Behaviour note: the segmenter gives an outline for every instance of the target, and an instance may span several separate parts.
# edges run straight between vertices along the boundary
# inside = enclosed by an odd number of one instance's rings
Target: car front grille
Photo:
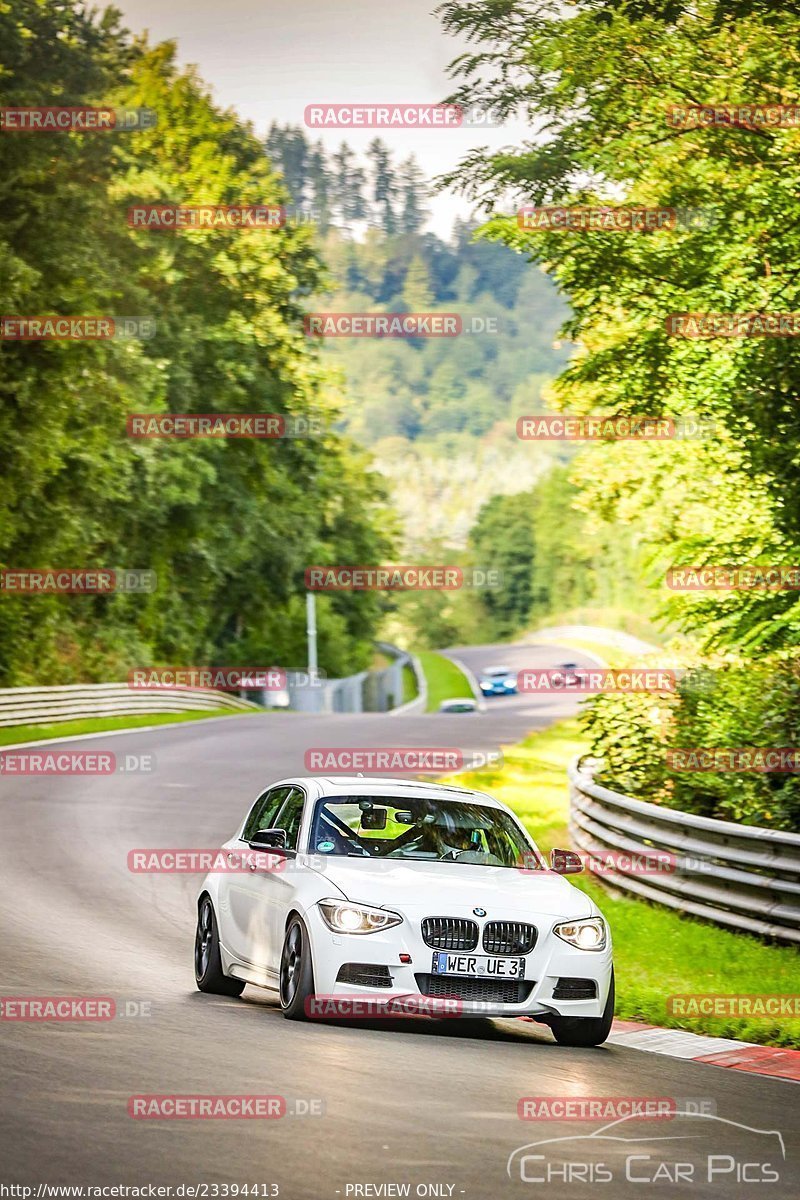
[[[391,975],[388,967],[384,965],[353,963],[346,963],[341,966],[337,975],[336,982],[368,987],[381,988],[391,988]]]
[[[486,924],[483,933],[483,948],[487,953],[497,955],[520,955],[529,953],[535,946],[537,939],[537,930],[535,926],[521,922],[509,921],[491,921]]]
[[[425,944],[432,948],[456,951],[472,951],[478,946],[478,924],[470,919],[449,917],[429,917],[422,920],[422,936]]]
[[[553,992],[553,999],[570,1000],[588,1000],[597,998],[597,985],[595,980],[589,979],[569,977],[560,977]]]
[[[414,976],[421,993],[426,996],[461,1000],[466,1002],[480,1001],[492,1004],[519,1004],[527,1000],[534,986],[534,981],[434,975],[419,973]]]

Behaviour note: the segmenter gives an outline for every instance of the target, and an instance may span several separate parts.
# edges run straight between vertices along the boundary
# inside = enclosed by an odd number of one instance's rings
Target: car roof
[[[402,779],[385,776],[342,776],[307,776],[280,780],[271,786],[303,785],[307,790],[316,790],[316,796],[346,796],[356,794],[360,796],[409,796],[434,798],[438,795],[441,799],[468,798],[473,802],[496,808],[505,808],[500,802],[488,794],[449,784]]]
[[[507,674],[512,673],[512,667],[505,665],[497,665],[493,666],[488,666],[483,669],[483,674]]]

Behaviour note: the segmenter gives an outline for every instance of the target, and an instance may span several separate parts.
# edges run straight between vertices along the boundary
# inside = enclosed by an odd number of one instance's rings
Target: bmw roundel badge
[[[480,907],[472,908],[475,916],[482,917],[486,917],[486,910]]]

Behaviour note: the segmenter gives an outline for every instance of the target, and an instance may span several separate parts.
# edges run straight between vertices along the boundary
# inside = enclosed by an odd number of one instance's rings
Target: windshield
[[[542,869],[534,847],[512,819],[502,810],[462,800],[421,797],[369,797],[347,796],[320,799],[316,805],[309,846],[311,852],[334,856],[451,862],[513,868]]]

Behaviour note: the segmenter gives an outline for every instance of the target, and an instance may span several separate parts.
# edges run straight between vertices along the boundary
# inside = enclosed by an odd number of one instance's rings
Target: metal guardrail
[[[603,869],[595,872],[614,887],[730,928],[793,943],[800,943],[800,834],[708,818],[629,798],[593,782],[591,764],[576,758],[568,769],[570,792],[570,834],[575,847],[589,857],[589,870],[592,856],[603,861]],[[673,869],[643,874],[635,856],[653,855],[659,851],[674,856]]]
[[[0,689],[0,728],[24,724],[46,724],[97,717],[165,713],[224,708],[242,711],[257,711],[265,706],[223,691],[181,687],[133,689],[124,683],[110,683]],[[392,660],[386,667],[340,679],[319,679],[313,687],[309,686],[307,673],[287,672],[287,691],[292,709],[308,712],[348,712],[424,711],[426,703],[426,684],[417,659],[387,643],[377,643],[377,648]],[[419,694],[415,700],[403,705],[403,668],[411,665],[417,678]]]
[[[314,687],[295,687],[292,672],[287,673],[287,686],[292,708],[302,712],[321,713],[403,712],[424,711],[427,697],[420,695],[406,705],[403,704],[403,668],[408,665],[412,667],[419,683],[420,677],[424,680],[418,662],[409,654],[388,643],[376,642],[376,649],[392,660],[388,665],[380,669],[364,671],[342,678],[324,678],[317,681]]]
[[[256,712],[257,706],[236,696],[220,691],[179,687],[159,689],[132,689],[125,683],[110,683],[0,689],[0,728],[26,724],[45,724],[107,716],[123,716],[153,713],[178,713],[186,711],[225,708]]]
[[[393,660],[390,665],[377,673],[383,677],[380,686],[386,699],[382,711],[408,714],[418,712],[425,712],[427,705],[427,682],[419,660],[413,655],[389,643],[377,642],[375,648]],[[403,704],[404,687],[403,682],[403,673],[406,667],[410,668],[416,680],[417,696]]]

